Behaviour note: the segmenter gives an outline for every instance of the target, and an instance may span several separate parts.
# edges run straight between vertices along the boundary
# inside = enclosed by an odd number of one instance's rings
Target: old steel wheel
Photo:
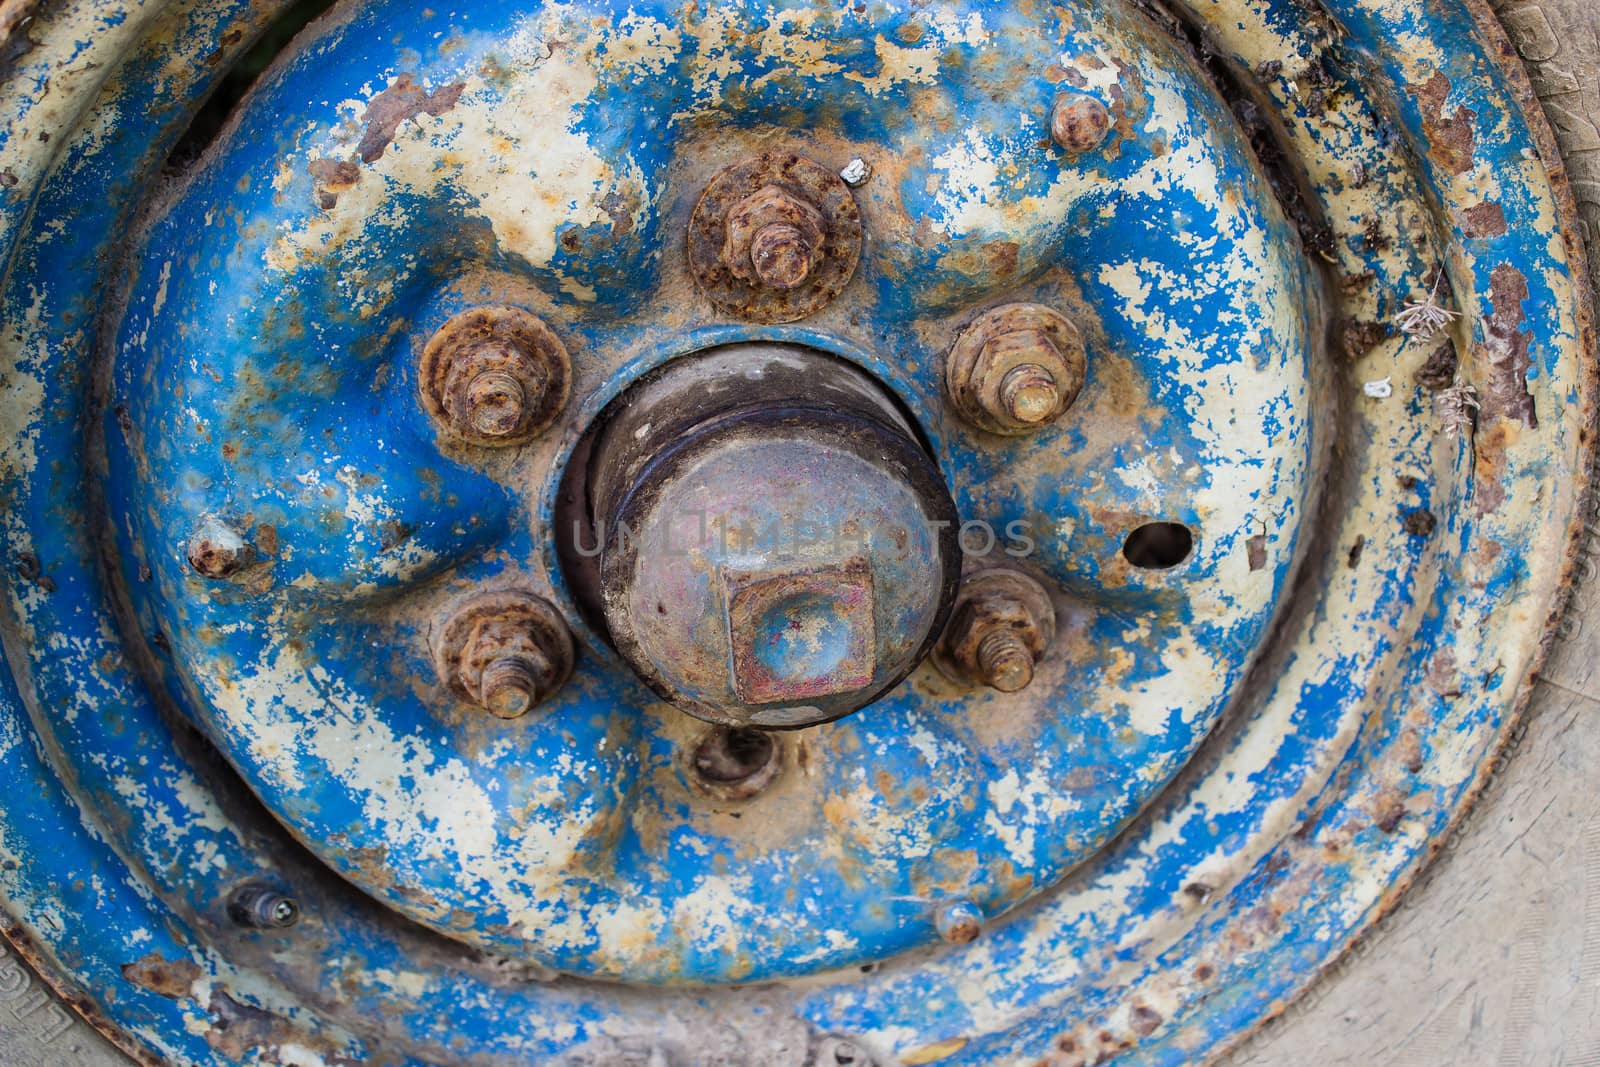
[[[0,168],[4,282],[6,690],[0,696],[0,879],[14,943],[130,1054],[174,1061],[742,1064],[1175,1062],[1211,1058],[1279,1008],[1389,906],[1470,800],[1519,708],[1564,589],[1594,441],[1593,339],[1579,242],[1553,142],[1492,19],[1469,0],[1012,8],[984,4],[651,6],[344,3],[307,27],[226,117],[195,109],[219,78],[306,13],[280,4],[101,2],[42,8],[12,50]]]

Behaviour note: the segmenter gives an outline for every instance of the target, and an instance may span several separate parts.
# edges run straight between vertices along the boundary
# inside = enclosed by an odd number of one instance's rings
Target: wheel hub
[[[643,679],[693,715],[732,726],[801,727],[832,720],[869,704],[905,677],[929,649],[952,602],[960,567],[957,514],[936,464],[886,394],[863,374],[836,360],[789,346],[747,344],[675,362],[613,403],[620,411],[606,422],[585,470],[608,632]]]

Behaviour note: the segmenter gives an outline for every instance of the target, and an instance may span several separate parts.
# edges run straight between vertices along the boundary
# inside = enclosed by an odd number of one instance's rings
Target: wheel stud
[[[571,635],[556,609],[541,598],[518,592],[484,593],[458,608],[445,623],[436,651],[440,674],[457,693],[501,719],[516,719],[549,698],[564,682],[572,669],[574,653]]]
[[[988,631],[979,642],[976,655],[978,678],[985,684],[1001,692],[1018,692],[1032,681],[1034,665],[1033,655],[1023,638],[1009,627],[1001,627]]]
[[[1056,414],[1061,398],[1054,377],[1048,369],[1037,364],[1023,364],[1008,371],[1002,380],[1000,393],[1005,413],[1018,422],[1030,425],[1046,422]]]
[[[972,573],[964,579],[951,620],[935,650],[934,659],[939,668],[952,679],[972,685],[983,685],[1005,694],[1023,690],[1033,681],[1036,665],[1055,635],[1055,611],[1043,586],[1020,571],[993,569]]]
[[[515,434],[522,421],[526,409],[527,390],[517,376],[504,370],[488,369],[474,373],[462,388],[447,390],[445,404],[454,421],[469,425],[472,433],[491,438],[504,438]],[[459,375],[452,373],[452,380]]]
[[[567,400],[571,373],[569,357],[563,345],[538,318],[516,307],[492,306],[471,309],[448,320],[431,338],[424,352],[420,373],[422,400],[428,412],[455,437],[470,444],[495,447],[519,444],[541,432],[559,415]]]
[[[1086,378],[1086,356],[1077,329],[1061,313],[1037,304],[1010,304],[987,311],[960,335],[946,363],[946,386],[953,406],[963,418],[980,428],[996,434],[1015,435],[1036,432],[1057,419],[1075,400]]]
[[[735,207],[728,217],[723,252],[723,262],[737,278],[772,290],[787,291],[800,288],[811,275],[821,260],[826,223],[821,211],[814,205],[775,186],[767,186],[757,191]]]
[[[1079,154],[1092,150],[1103,142],[1111,126],[1111,114],[1103,102],[1090,96],[1074,94],[1059,98],[1053,108],[1051,118],[1051,136],[1061,148],[1070,153]]]

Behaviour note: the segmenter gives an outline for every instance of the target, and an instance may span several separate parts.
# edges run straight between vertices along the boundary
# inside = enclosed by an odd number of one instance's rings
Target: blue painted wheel
[[[1515,718],[1569,573],[1594,436],[1593,328],[1571,207],[1550,135],[1490,18],[1470,0],[1228,4],[1160,13],[1114,1],[1074,11],[981,4],[436,6],[402,0],[341,4],[297,35],[217,130],[193,120],[199,101],[287,15],[267,4],[99,2],[42,10],[8,75],[0,169],[5,594],[0,881],[12,938],[129,1052],[179,1062],[910,1064],[1184,1062],[1216,1054],[1279,1008],[1390,905],[1471,798]]]

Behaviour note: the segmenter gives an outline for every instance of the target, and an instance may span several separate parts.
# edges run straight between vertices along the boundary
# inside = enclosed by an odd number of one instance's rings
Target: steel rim
[[[715,1025],[714,1042],[756,1063],[842,1033],[887,1061],[990,1063],[1011,1056],[1053,1057],[1064,1064],[1116,1052],[1131,1062],[1171,1062],[1221,1049],[1263,1019],[1392,902],[1427,852],[1447,833],[1517,716],[1520,684],[1537,667],[1569,565],[1593,436],[1593,349],[1572,212],[1558,178],[1539,164],[1557,156],[1489,14],[1475,5],[1329,4],[1348,48],[1367,47],[1375,105],[1338,64],[1328,31],[1281,16],[1272,5],[1236,9],[1209,29],[1267,83],[1292,145],[1332,136],[1324,125],[1328,98],[1342,95],[1348,152],[1305,153],[1346,177],[1371,147],[1359,118],[1389,114],[1416,149],[1420,172],[1391,175],[1438,204],[1421,221],[1441,228],[1452,289],[1461,295],[1470,381],[1486,374],[1474,432],[1439,433],[1438,411],[1392,413],[1409,396],[1414,407],[1449,390],[1377,373],[1417,354],[1360,325],[1393,323],[1407,305],[1432,303],[1429,257],[1393,248],[1365,257],[1353,242],[1363,211],[1331,219],[1331,248],[1347,278],[1361,261],[1378,277],[1366,293],[1344,294],[1356,349],[1374,343],[1351,363],[1314,382],[1328,396],[1340,395],[1370,438],[1367,464],[1392,470],[1373,455],[1383,446],[1422,457],[1400,476],[1414,481],[1357,498],[1355,523],[1321,533],[1322,560],[1354,587],[1368,581],[1361,560],[1420,559],[1438,551],[1429,594],[1352,589],[1345,601],[1411,617],[1382,627],[1405,637],[1351,649],[1341,676],[1315,619],[1327,606],[1285,612],[1279,634],[1302,630],[1299,657],[1321,649],[1323,700],[1273,697],[1221,724],[1137,823],[1046,897],[1035,899],[966,947],[899,956],[871,974],[789,988],[654,995],[566,981],[508,983],[503,967],[404,929],[409,957],[394,979],[346,974],[349,1007],[341,1011],[306,987],[290,941],[225,932],[206,913],[225,909],[176,884],[160,834],[215,833],[225,870],[283,872],[282,845],[263,838],[255,817],[201,785],[215,770],[183,770],[184,743],[161,755],[165,795],[130,783],[140,825],[90,832],[79,806],[101,814],[128,807],[115,790],[87,788],[73,756],[94,739],[71,735],[89,708],[165,731],[159,718],[132,719],[139,684],[128,671],[80,680],[72,703],[16,689],[57,634],[82,634],[99,583],[88,544],[82,568],[40,534],[62,458],[82,453],[62,402],[38,370],[59,362],[90,367],[94,346],[65,330],[79,304],[19,300],[26,284],[91,251],[105,232],[72,237],[73,248],[51,251],[43,225],[67,203],[72,175],[93,174],[102,154],[136,133],[137,99],[151,128],[173,130],[191,90],[148,50],[147,33],[179,32],[179,54],[241,47],[227,13],[176,8],[101,22],[91,35],[71,8],[36,24],[37,49],[12,73],[13,128],[51,132],[55,145],[16,135],[2,148],[13,330],[7,345],[12,425],[24,428],[10,452],[8,535],[18,565],[5,636],[12,663],[28,665],[6,680],[13,782],[38,782],[38,802],[6,805],[1,876],[17,929],[8,933],[50,972],[87,994],[92,1017],[129,1047],[199,1062],[239,1054],[225,1037],[226,1026],[272,1013],[262,1042],[308,1041],[329,1054],[387,1049],[423,1061],[451,1048],[446,1030],[483,1034],[482,1052],[537,1059],[554,1055],[614,1055],[671,1026]],[[1213,810],[1241,790],[1225,780],[1255,767],[1249,809],[1214,834],[1243,844],[1208,856],[1193,841],[1174,853],[1199,800]],[[125,134],[99,140],[89,79],[56,77],[43,90],[21,91],[28,72],[63,63],[115,79]],[[1530,426],[1514,392],[1491,398],[1497,363],[1525,335],[1535,375],[1526,381],[1539,427]],[[289,877],[303,910],[356,915],[345,889],[309,872]],[[1296,680],[1291,640],[1253,669],[1278,687]],[[402,1038],[361,1029],[362,1016],[418,1021]],[[446,1024],[421,1022],[430,996],[457,1008]],[[807,329],[741,332],[841,345]],[[1508,316],[1506,267],[1530,287]],[[62,114],[80,115],[91,132],[63,138]],[[763,1011],[788,1021],[763,1044]],[[1301,86],[1308,56],[1329,81]],[[1485,173],[1520,176],[1482,195]],[[1447,631],[1453,665],[1435,645]]]

